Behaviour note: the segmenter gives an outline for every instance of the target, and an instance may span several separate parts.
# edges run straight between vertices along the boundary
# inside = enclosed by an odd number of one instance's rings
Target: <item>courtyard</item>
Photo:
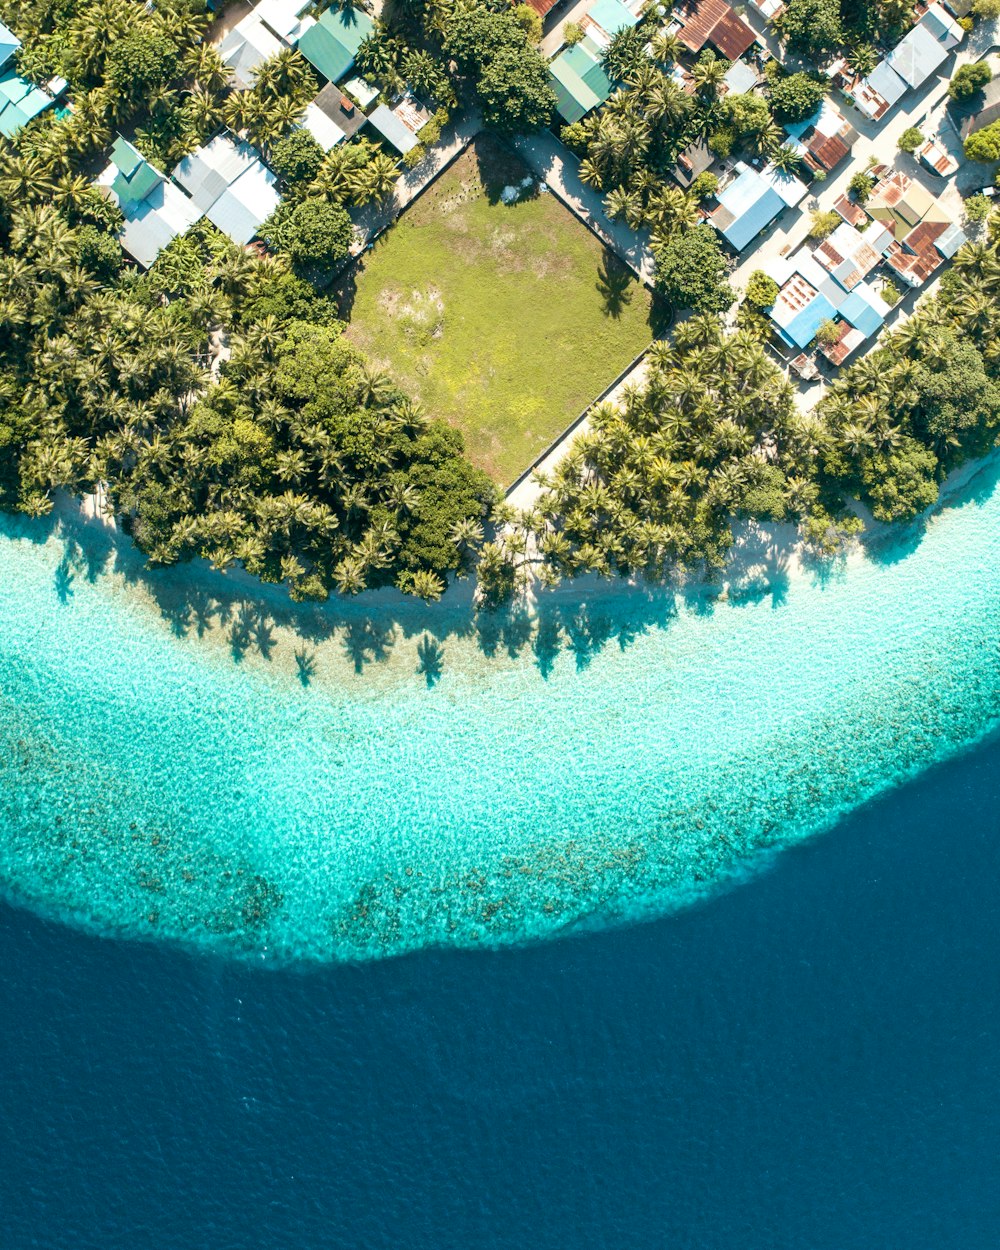
[[[461,429],[470,459],[506,486],[584,409],[653,338],[655,311],[648,290],[552,195],[540,190],[519,158],[497,140],[480,136],[374,245],[341,284],[338,297],[348,336],[432,413]]]

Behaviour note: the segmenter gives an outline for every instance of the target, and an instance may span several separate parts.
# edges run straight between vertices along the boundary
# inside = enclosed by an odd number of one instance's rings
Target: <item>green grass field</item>
[[[493,140],[480,138],[381,238],[339,294],[349,336],[433,414],[444,418],[462,430],[469,456],[501,485],[509,484],[652,338],[650,294],[551,194],[528,191],[530,197],[508,207],[500,199],[500,190],[528,174],[521,162]]]

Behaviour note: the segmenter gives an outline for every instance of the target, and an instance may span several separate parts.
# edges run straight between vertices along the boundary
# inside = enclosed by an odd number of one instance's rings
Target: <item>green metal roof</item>
[[[585,42],[567,49],[552,61],[549,67],[553,86],[557,99],[557,111],[568,122],[576,122],[609,97],[612,89],[612,84],[596,57],[586,46]]]
[[[11,138],[26,124],[53,103],[52,97],[12,71],[7,71],[0,76],[0,132],[6,137]]]
[[[353,66],[355,55],[362,41],[373,33],[374,28],[371,20],[363,11],[352,9],[328,9],[321,16],[300,38],[297,45],[298,49],[322,75],[332,82],[336,82]]]
[[[122,204],[140,202],[163,180],[163,176],[143,158],[140,152],[131,144],[120,137],[115,140],[112,149],[112,161],[119,171],[112,183],[112,188]]]

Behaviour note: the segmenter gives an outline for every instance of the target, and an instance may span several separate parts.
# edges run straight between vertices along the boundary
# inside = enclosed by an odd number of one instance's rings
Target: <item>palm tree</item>
[[[728,65],[726,61],[719,59],[704,59],[696,62],[691,70],[691,78],[697,93],[700,97],[710,99],[715,97],[727,71]]]
[[[799,171],[801,160],[799,153],[789,144],[782,144],[773,151],[770,160],[774,169],[784,173],[795,174]]]
[[[668,32],[665,28],[661,28],[653,36],[650,42],[650,52],[654,59],[662,64],[671,64],[678,60],[681,52],[681,44],[676,35]]]

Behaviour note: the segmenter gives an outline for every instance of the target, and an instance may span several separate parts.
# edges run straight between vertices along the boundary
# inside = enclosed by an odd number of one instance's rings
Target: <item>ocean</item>
[[[762,537],[726,598],[659,594],[555,596],[534,616],[472,618],[461,606],[402,608],[389,597],[302,610],[193,568],[146,574],[131,553],[66,514],[54,522],[0,521],[0,1250],[419,1248],[695,1247],[713,1250],[992,1248],[1000,1239],[997,861],[1000,787],[1000,488],[994,459],[923,523],[847,562],[796,570]]]
[[[146,943],[100,939],[6,906],[0,912],[0,1244],[7,1250],[320,1250],[604,1250],[630,1246],[662,1250],[993,1250],[1000,1235],[1000,903],[1000,745],[995,740],[859,810],[826,835],[793,848],[747,885],[655,922],[508,950],[434,950],[352,966],[274,970]]]

